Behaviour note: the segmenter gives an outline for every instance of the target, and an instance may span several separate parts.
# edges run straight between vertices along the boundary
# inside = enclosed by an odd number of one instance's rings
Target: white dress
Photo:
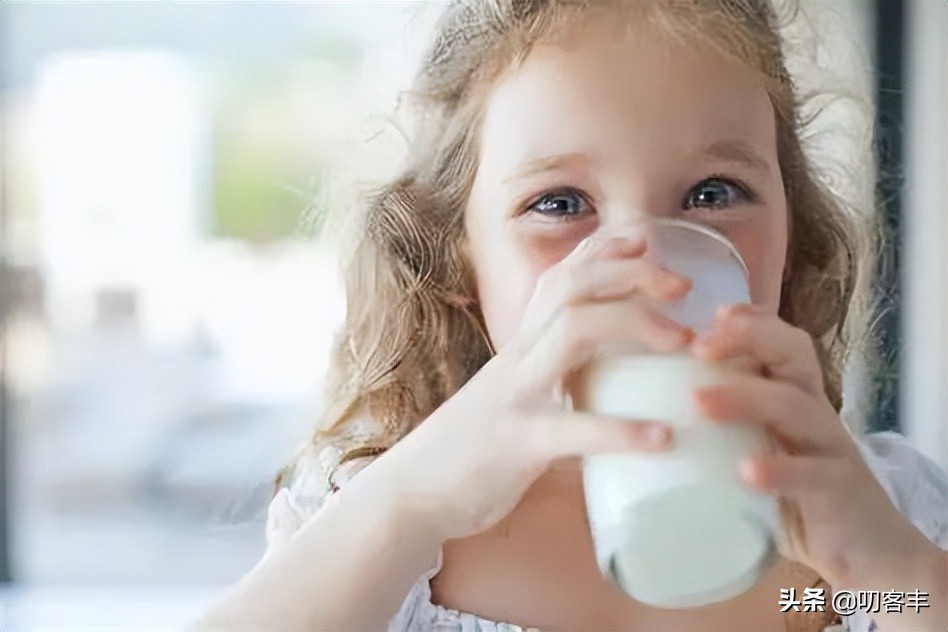
[[[943,469],[911,446],[904,437],[896,433],[888,432],[865,435],[856,439],[863,457],[898,509],[931,541],[943,549],[948,549],[948,476]],[[270,502],[267,525],[267,554],[284,544],[322,505],[330,490],[324,473],[335,456],[330,448],[303,465],[287,487],[282,487]],[[451,609],[432,603],[430,580],[440,571],[443,556],[439,553],[436,565],[419,577],[406,596],[398,614],[389,622],[388,631],[489,632],[528,632],[517,625],[483,619],[472,614]],[[871,632],[876,629],[869,613],[858,611],[842,618],[843,624],[826,626],[822,632]],[[369,458],[345,464],[334,478],[337,484],[342,484],[368,463]]]

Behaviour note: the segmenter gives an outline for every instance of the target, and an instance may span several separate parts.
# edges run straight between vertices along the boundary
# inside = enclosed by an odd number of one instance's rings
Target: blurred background
[[[162,629],[182,625],[258,560],[264,548],[264,520],[274,473],[313,429],[332,334],[345,313],[336,271],[338,240],[326,213],[343,214],[361,183],[375,183],[396,168],[401,139],[383,120],[407,84],[441,5],[437,2],[14,2],[0,1],[0,507],[0,629]],[[880,141],[872,156],[886,177],[874,188],[868,170],[835,182],[869,211],[883,214],[892,243],[874,290],[890,299],[877,316],[883,336],[883,367],[853,365],[847,378],[848,404],[859,409],[868,430],[899,429],[940,464],[946,465],[946,232],[946,3],[931,1],[811,1],[803,2],[824,42],[806,53],[876,107],[867,126],[848,125],[845,111],[826,110],[823,144],[814,147],[831,155],[869,155],[872,130]],[[877,397],[869,386],[881,381],[888,386]]]

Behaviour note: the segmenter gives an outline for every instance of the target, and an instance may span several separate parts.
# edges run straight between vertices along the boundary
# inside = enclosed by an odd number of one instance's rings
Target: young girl
[[[860,311],[852,310],[863,256],[857,213],[824,186],[802,150],[800,104],[789,78],[770,0],[627,2],[548,0],[469,0],[448,5],[410,96],[419,107],[419,125],[404,173],[370,200],[347,276],[348,308],[345,326],[336,344],[327,425],[280,475],[270,509],[267,554],[195,627],[234,630],[809,630],[941,630],[948,624],[948,490],[945,473],[893,433],[855,438],[841,421],[841,369]],[[656,609],[626,596],[597,569],[584,505],[580,457],[606,452],[668,450],[675,442],[670,429],[646,420],[616,420],[571,410],[560,402],[566,380],[601,346],[635,340],[659,352],[686,350],[704,360],[751,359],[757,371],[694,394],[695,403],[710,418],[765,426],[780,449],[740,464],[745,484],[779,498],[782,522],[781,557],[752,589],[726,602],[682,610]],[[731,239],[748,263],[752,304],[722,309],[712,330],[696,335],[658,313],[655,304],[685,296],[691,282],[647,261],[637,223],[649,216],[672,216],[707,225]],[[880,591],[854,615],[838,617],[832,608],[833,591]],[[791,588],[798,599],[822,589],[826,601],[804,609],[786,602]]]

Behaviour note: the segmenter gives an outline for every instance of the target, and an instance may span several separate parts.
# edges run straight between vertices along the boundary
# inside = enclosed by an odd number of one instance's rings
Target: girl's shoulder
[[[931,541],[943,549],[948,549],[948,471],[918,449],[904,436],[896,432],[887,431],[865,434],[855,440],[864,459],[899,511],[908,519]]]
[[[343,450],[335,445],[320,445],[310,444],[302,451],[283,484],[271,499],[267,512],[266,535],[267,553],[289,540],[309,518],[315,515],[333,496],[335,491],[368,465],[375,457],[361,457],[336,466],[343,455]]]

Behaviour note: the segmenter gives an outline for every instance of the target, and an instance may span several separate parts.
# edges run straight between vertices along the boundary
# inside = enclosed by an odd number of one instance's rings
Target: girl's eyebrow
[[[572,163],[581,163],[588,162],[589,158],[588,154],[581,152],[572,152],[547,156],[543,156],[538,158],[527,160],[519,165],[513,174],[503,179],[501,184],[506,184],[513,180],[527,178],[544,172],[555,171],[563,169]]]
[[[702,150],[700,155],[740,165],[758,172],[766,176],[770,176],[772,171],[769,163],[752,149],[747,143],[739,140],[721,140],[713,143]],[[564,169],[573,163],[586,163],[590,162],[590,156],[583,152],[571,152],[540,157],[523,161],[511,175],[502,180],[502,184],[507,184],[513,180],[526,178],[542,173]]]
[[[771,176],[771,165],[743,141],[735,140],[722,140],[714,143],[705,148],[702,153],[705,156],[737,164],[759,172],[763,175]]]

